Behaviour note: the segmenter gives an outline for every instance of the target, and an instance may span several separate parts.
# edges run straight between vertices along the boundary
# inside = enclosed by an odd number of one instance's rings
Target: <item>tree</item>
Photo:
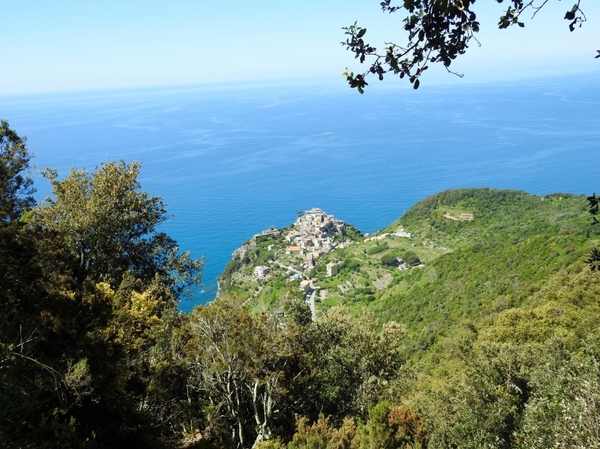
[[[533,372],[532,379],[533,395],[525,408],[522,425],[518,437],[521,442],[521,447],[600,447],[600,368],[596,336],[580,353],[572,354],[555,345],[548,345],[547,363],[537,366]]]
[[[388,253],[382,256],[381,259],[381,263],[384,265],[389,266],[393,266],[397,267],[399,264],[398,258],[396,254],[392,252],[393,253]]]
[[[31,157],[26,146],[26,137],[22,137],[10,128],[7,120],[0,120],[0,222],[5,223],[19,218],[23,213],[34,205],[32,181],[27,174]]]
[[[59,180],[56,170],[47,169],[43,175],[52,183],[54,198],[49,198],[35,211],[35,221],[44,228],[55,233],[74,262],[74,276],[81,283],[87,278],[96,282],[105,281],[116,287],[124,280],[126,273],[131,272],[137,280],[148,283],[157,275],[180,293],[186,283],[199,283],[202,265],[202,260],[192,260],[189,253],[179,254],[176,242],[165,234],[157,231],[158,226],[167,221],[166,205],[161,198],[149,195],[141,189],[137,179],[141,165],[135,162],[130,164],[121,161],[103,164],[92,174],[83,169],[73,169],[65,179]]]
[[[285,311],[290,325],[303,326],[307,326],[312,320],[312,312],[309,305],[305,300],[297,298],[293,298],[285,303]]]
[[[186,368],[176,354],[183,321],[177,312],[177,302],[188,285],[200,281],[202,261],[192,259],[189,254],[179,254],[176,242],[156,228],[168,218],[163,201],[140,190],[137,178],[140,164],[106,163],[92,173],[76,169],[61,181],[54,170],[47,170],[46,175],[52,184],[54,196],[33,211],[32,183],[27,173],[31,159],[24,140],[2,120],[0,126],[0,447],[88,447],[94,440],[104,447],[123,447],[130,440],[149,448],[159,431],[170,431],[182,421],[186,406]]]
[[[40,426],[30,426],[30,419],[43,405],[48,397],[47,392],[56,390],[58,375],[42,358],[35,353],[35,348],[41,337],[39,314],[47,295],[41,281],[40,263],[34,235],[22,218],[25,213],[34,205],[32,182],[27,175],[31,158],[26,145],[26,138],[18,135],[4,119],[0,123],[0,446],[6,447],[10,443],[20,444],[37,435]]]
[[[297,431],[294,435],[293,440],[287,445],[287,449],[352,449],[356,434],[356,424],[352,418],[345,418],[342,425],[338,428],[333,427],[328,418],[321,415],[312,425],[307,418],[298,416],[296,417],[297,425]]]
[[[381,53],[376,48],[364,40],[367,29],[356,24],[343,28],[348,38],[341,44],[352,52],[362,65],[368,58],[372,63],[364,73],[356,74],[347,70],[344,73],[350,86],[363,94],[366,84],[366,77],[370,74],[378,75],[379,80],[383,80],[385,74],[390,73],[409,80],[415,89],[419,88],[421,75],[428,69],[430,63],[442,63],[448,72],[461,76],[450,69],[452,62],[459,56],[466,52],[471,40],[477,41],[475,35],[481,27],[474,9],[475,0],[404,0],[401,6],[392,6],[392,0],[382,0],[380,4],[383,12],[391,14],[404,10],[408,13],[403,20],[403,30],[408,33],[407,43],[400,45],[388,42]],[[514,25],[525,27],[522,17],[525,12],[532,12],[534,17],[550,0],[508,0],[509,6],[499,19],[498,28],[504,29]],[[573,31],[587,20],[580,6],[581,0],[577,0],[573,7],[568,10],[563,18],[569,22],[569,30]],[[500,4],[504,0],[495,0]]]
[[[410,266],[415,266],[420,265],[421,261],[414,251],[409,250],[404,253],[402,257],[407,265]]]
[[[307,330],[303,336],[304,346],[302,350],[309,358],[310,371],[316,374],[311,382],[314,386],[310,389],[317,395],[311,402],[318,405],[318,411],[339,420],[343,416],[366,416],[369,407],[384,399],[390,392],[399,378],[404,362],[400,352],[400,348],[404,333],[404,328],[394,321],[386,322],[380,331],[377,330],[377,321],[373,314],[363,310],[359,318],[352,317],[344,307],[333,307],[322,314]],[[309,418],[316,419],[313,411],[312,415],[308,413]]]
[[[278,427],[291,425],[292,417],[287,402],[297,398],[292,384],[302,374],[296,361],[297,353],[289,349],[295,336],[293,324],[290,330],[282,328],[274,317],[266,314],[252,314],[241,304],[225,297],[195,310],[190,315],[191,339],[187,346],[187,357],[192,368],[191,387],[203,398],[205,427],[202,432],[207,438],[227,447],[246,448],[255,447],[262,442],[273,438],[277,433]]]
[[[35,251],[31,241],[25,233],[26,228],[21,219],[24,213],[34,205],[32,181],[27,175],[31,157],[26,146],[26,138],[18,136],[16,132],[10,128],[7,121],[1,119],[0,124],[0,295],[2,300],[0,304],[8,306],[11,301],[15,303],[24,289],[30,290],[35,278],[32,274],[36,273],[34,265]],[[9,315],[7,309],[1,309],[5,320]],[[23,270],[26,265],[29,269]]]
[[[529,397],[530,387],[528,383],[530,368],[537,360],[535,351],[532,347],[486,342],[478,342],[471,346],[468,344],[459,350],[463,352],[465,371],[456,364],[446,380],[432,384],[431,389],[426,389],[420,401],[419,407],[429,432],[430,447],[493,448],[505,448],[516,447],[515,434],[519,427],[520,418]]]
[[[174,363],[164,368],[171,359],[165,334],[173,331],[178,300],[186,287],[200,280],[202,261],[192,259],[189,254],[178,254],[177,242],[155,229],[168,218],[162,200],[140,190],[137,178],[139,164],[113,163],[101,165],[94,173],[74,169],[64,180],[59,180],[55,171],[47,170],[46,175],[52,183],[54,195],[31,214],[20,219],[0,223],[0,445],[37,447],[42,440],[44,447],[84,447],[87,440],[95,439],[116,448],[129,438],[138,442],[146,435],[149,440],[156,435],[157,429],[171,428],[172,418],[182,414],[182,400],[167,397],[171,393],[181,395],[182,369]],[[24,204],[13,208],[24,210]],[[15,212],[8,217],[20,216]]]
[[[377,404],[369,410],[369,416],[365,423],[360,425],[356,436],[353,442],[353,447],[360,449],[377,448],[386,449],[407,448],[405,447],[418,448],[427,448],[427,439],[423,421],[416,413],[404,406],[393,405],[385,401]]]

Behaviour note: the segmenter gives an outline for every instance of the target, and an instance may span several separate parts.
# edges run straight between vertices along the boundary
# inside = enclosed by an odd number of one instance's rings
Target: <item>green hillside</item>
[[[334,305],[343,304],[351,308],[366,306],[384,321],[393,320],[403,323],[419,347],[427,347],[449,328],[463,320],[478,321],[502,310],[523,304],[552,273],[581,262],[591,245],[590,232],[595,231],[590,224],[584,197],[565,194],[556,194],[540,197],[517,191],[486,189],[459,189],[442,192],[417,203],[392,225],[367,238],[354,234],[348,246],[334,250],[315,261],[314,267],[305,270],[299,257],[282,254],[286,244],[282,235],[259,241],[243,259],[234,258],[221,277],[225,292],[236,295],[251,295],[251,304],[265,308],[284,307],[285,300],[304,296],[298,288],[299,281],[289,281],[290,272],[281,267],[296,263],[306,279],[312,279],[317,290],[316,308],[322,311]],[[256,266],[267,264],[277,259],[278,267],[264,279],[256,280],[250,275]],[[334,276],[327,276],[327,264],[336,263],[340,271]],[[399,230],[404,229],[412,234],[412,238],[385,235]],[[412,256],[420,263],[406,263],[399,267],[394,261]]]
[[[523,304],[544,282],[552,273],[579,263],[590,248],[589,235],[591,226],[585,207],[584,197],[559,194],[537,197],[520,192],[483,189],[465,189],[443,192],[426,199],[409,210],[399,221],[424,241],[447,246],[454,250],[428,263],[423,269],[407,272],[380,295],[372,307],[387,318],[401,320],[419,341],[420,345],[430,344],[438,332],[464,319],[477,321],[505,309]],[[472,214],[473,220],[454,220],[445,217],[457,217],[462,213]]]

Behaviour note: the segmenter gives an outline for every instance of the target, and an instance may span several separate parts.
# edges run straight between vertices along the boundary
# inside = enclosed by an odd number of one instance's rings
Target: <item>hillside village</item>
[[[352,295],[354,291],[360,290],[362,295],[372,296],[375,292],[383,290],[393,279],[393,272],[403,271],[413,266],[424,266],[420,260],[412,264],[390,253],[389,243],[395,239],[412,240],[414,235],[400,226],[395,232],[380,233],[374,236],[364,236],[352,226],[317,207],[300,213],[293,225],[283,229],[270,228],[255,235],[233,252],[231,261],[220,280],[220,289],[230,292],[236,289],[253,298],[266,295],[264,288],[273,289],[274,283],[288,292],[283,296],[303,296],[312,310],[313,319],[316,315],[316,303],[340,296]],[[361,277],[353,266],[359,260],[352,250],[349,254],[343,250],[357,244],[370,248],[369,253],[380,253],[365,278]],[[388,252],[387,263],[382,264],[380,258],[384,252]],[[416,246],[411,242],[410,247]]]
[[[263,241],[272,237],[283,236],[286,245],[284,249],[285,254],[297,256],[305,262],[298,269],[304,268],[309,269],[313,267],[315,260],[337,248],[346,246],[353,243],[349,241],[341,242],[335,240],[335,235],[344,235],[345,223],[331,215],[327,214],[318,208],[313,208],[301,214],[291,227],[284,230],[279,230],[272,227],[254,236],[233,252],[232,258],[238,257],[243,258],[246,254],[257,247],[257,242]],[[264,277],[266,273],[256,268],[257,278]],[[275,245],[267,245],[267,250],[272,251]]]
[[[315,280],[308,277],[308,273],[314,266],[316,260],[338,248],[343,248],[353,244],[351,240],[344,239],[347,224],[318,208],[313,208],[300,214],[296,221],[288,228],[280,230],[273,227],[257,234],[232,253],[232,260],[240,260],[249,261],[249,255],[259,253],[261,248],[268,254],[272,256],[263,264],[255,265],[250,276],[246,275],[245,280],[264,281],[272,277],[274,273],[278,275],[285,274],[287,283],[298,282],[300,291],[306,294],[314,315],[315,311],[314,302]],[[329,276],[337,274],[337,267],[334,263],[328,265]]]

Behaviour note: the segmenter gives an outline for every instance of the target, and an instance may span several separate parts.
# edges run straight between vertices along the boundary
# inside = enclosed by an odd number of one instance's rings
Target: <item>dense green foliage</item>
[[[231,284],[227,295],[186,315],[176,312],[186,286],[199,281],[202,263],[178,252],[175,242],[155,230],[167,217],[163,201],[140,190],[137,164],[107,163],[92,172],[74,170],[64,180],[48,170],[53,196],[37,207],[30,198],[29,157],[24,140],[2,122],[0,256],[0,445],[4,447],[79,448],[145,447],[254,448],[531,448],[600,446],[600,278],[584,262],[589,247],[597,244],[596,228],[591,228],[583,197],[560,194],[538,197],[521,192],[486,189],[464,189],[442,192],[418,203],[389,228],[368,239],[352,228],[339,241],[345,243],[308,266],[312,281],[326,293],[314,320],[297,280],[281,274],[296,256],[284,255],[286,242],[276,232],[251,240],[229,265],[222,278]],[[266,263],[283,270],[257,280],[253,269]],[[338,268],[335,274],[325,272],[332,262]]]
[[[429,262],[424,270],[411,270],[381,295],[380,310],[393,318],[401,316],[409,329],[423,333],[421,344],[431,344],[431,339],[462,319],[476,320],[505,308],[520,305],[553,273],[580,261],[590,245],[587,237],[590,231],[583,198],[566,195],[551,195],[547,197],[536,197],[520,192],[485,189],[469,189],[443,192],[428,198],[409,210],[400,221],[425,241],[455,247],[454,251]],[[466,211],[472,214],[475,219],[462,221],[445,218]]]
[[[110,447],[123,446],[128,441],[148,445],[169,426],[176,389],[169,377],[177,365],[163,362],[170,357],[162,346],[171,326],[178,322],[176,307],[185,286],[198,281],[202,265],[185,254],[177,254],[175,242],[155,231],[156,225],[165,219],[165,211],[159,198],[147,198],[136,180],[139,168],[137,164],[105,164],[92,173],[76,171],[60,182],[55,172],[49,172],[54,196],[37,208],[30,197],[30,182],[27,177],[29,157],[24,138],[19,137],[2,121],[2,197],[3,218],[0,224],[0,431],[0,446],[5,447],[84,447],[97,441]]]
[[[80,282],[86,279],[109,282],[114,288],[120,284],[126,274],[146,283],[160,275],[164,282],[180,282],[172,274],[179,273],[192,277],[198,272],[199,266],[189,259],[189,255],[178,255],[176,242],[165,234],[157,232],[157,227],[168,219],[164,203],[157,197],[148,197],[147,193],[139,190],[140,186],[137,180],[140,163],[127,164],[122,162],[102,164],[93,175],[84,170],[73,169],[68,177],[59,181],[55,170],[46,170],[45,175],[52,185],[54,198],[49,198],[35,210],[34,221],[61,239],[62,246],[77,263],[76,278]]]
[[[18,136],[16,132],[10,128],[8,122],[4,120],[0,120],[0,220],[4,224],[17,219],[28,209],[33,205],[34,201],[31,195],[33,192],[32,185],[32,181],[29,177],[27,171],[29,168],[30,156],[27,150],[25,137]]]

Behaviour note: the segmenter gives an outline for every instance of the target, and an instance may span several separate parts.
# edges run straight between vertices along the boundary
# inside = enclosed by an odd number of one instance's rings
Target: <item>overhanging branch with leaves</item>
[[[449,73],[462,77],[463,75],[451,70],[450,66],[455,59],[466,52],[472,40],[481,45],[474,35],[480,31],[480,24],[473,8],[476,0],[404,0],[401,6],[392,6],[392,0],[383,0],[380,4],[383,13],[392,14],[404,10],[407,14],[403,20],[402,28],[407,34],[407,40],[403,46],[389,41],[384,44],[382,52],[365,40],[367,29],[355,23],[343,29],[347,38],[341,44],[355,55],[361,64],[370,61],[370,66],[366,71],[356,74],[346,69],[344,74],[350,86],[362,94],[367,85],[366,78],[372,74],[383,80],[385,75],[389,73],[409,80],[415,90],[419,87],[421,75],[427,70],[432,63],[441,63]],[[536,1],[511,0],[507,9],[499,18],[498,27],[504,29],[514,25],[524,28],[525,24],[521,19],[524,13],[532,12],[532,19],[550,0]],[[573,31],[587,20],[578,0],[565,14],[564,19],[569,21],[569,30]],[[495,0],[500,4],[504,0]]]

